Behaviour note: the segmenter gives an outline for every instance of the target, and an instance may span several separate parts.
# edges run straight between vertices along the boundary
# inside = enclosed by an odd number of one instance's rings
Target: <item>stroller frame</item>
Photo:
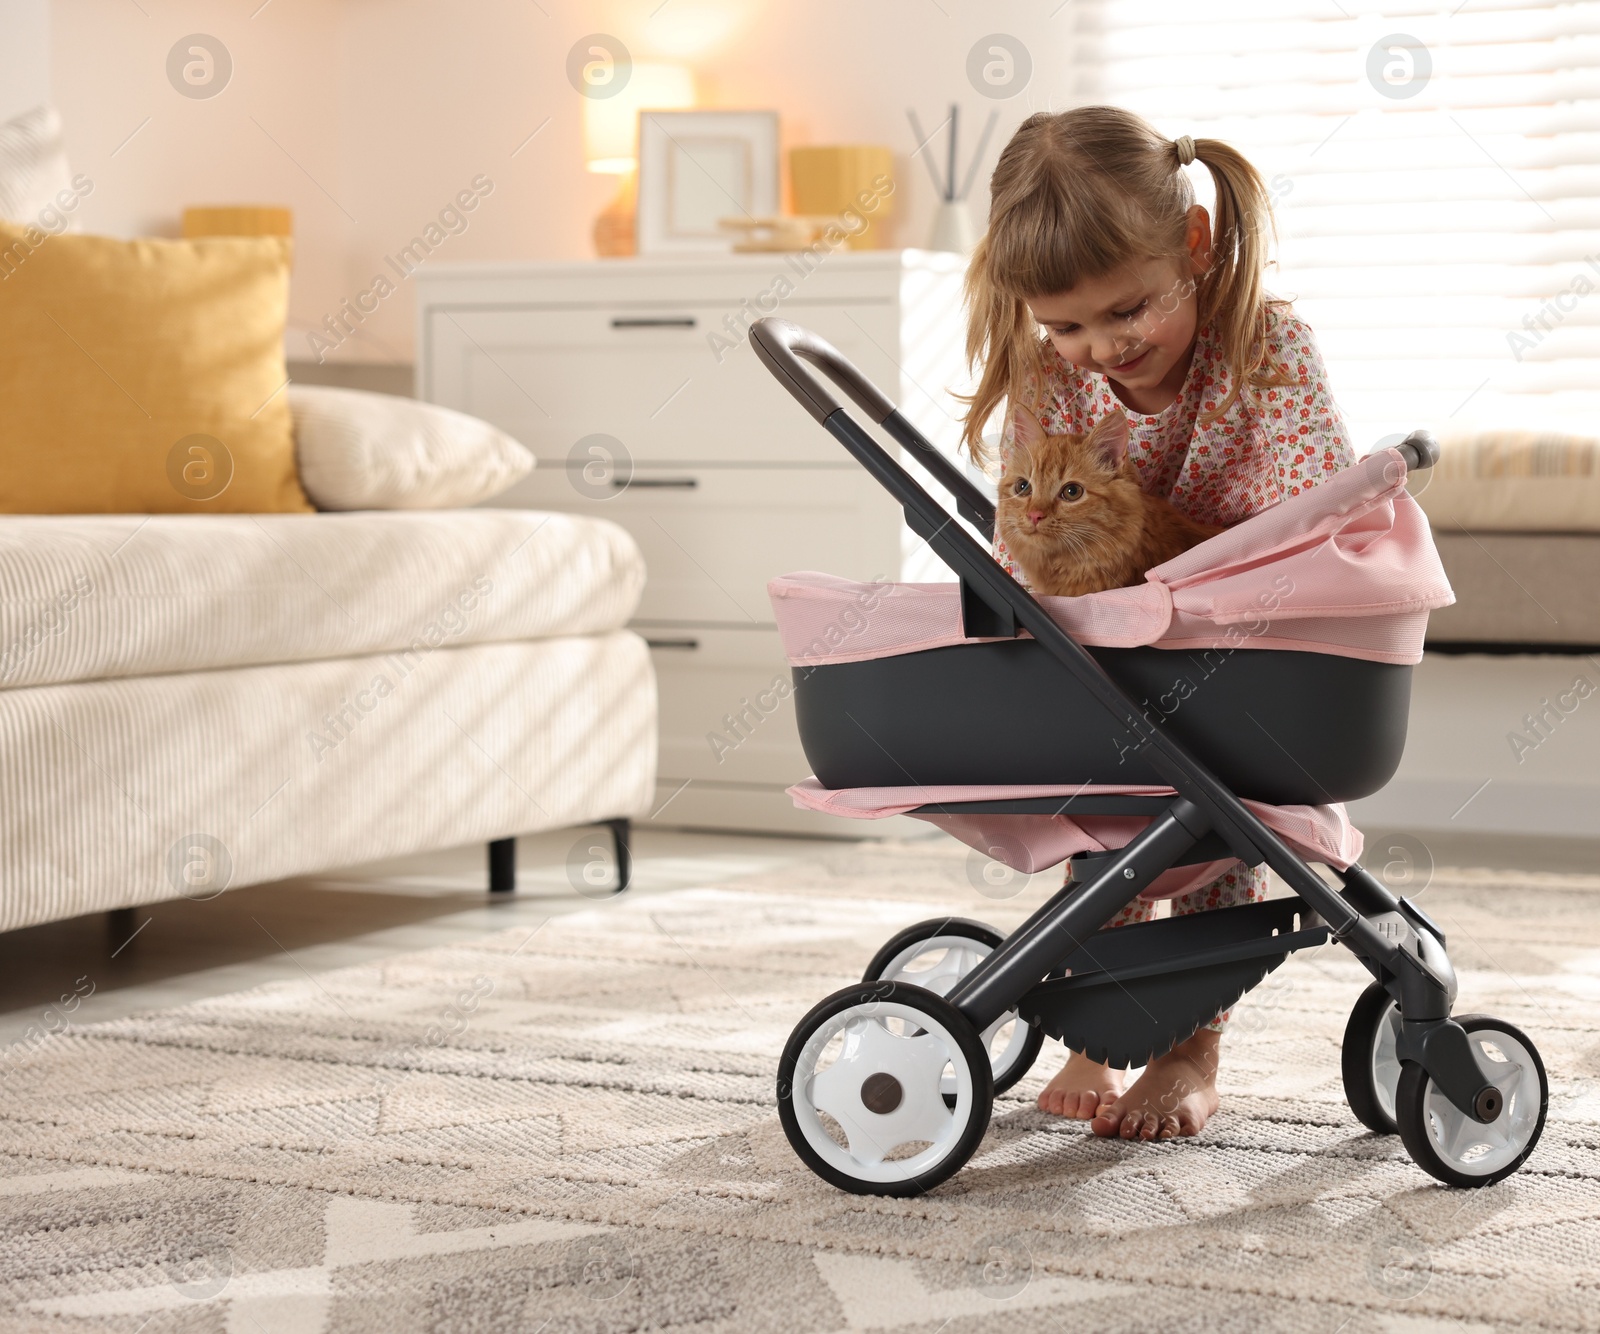
[[[804,362],[819,370],[951,495],[958,514],[993,540],[995,505],[831,344],[787,321],[763,318],[750,329],[754,351],[784,387],[900,503],[907,523],[959,577],[964,632],[969,638],[1031,635],[1080,688],[1109,712],[1174,796],[1081,795],[1077,797],[957,803],[919,808],[924,813],[1138,814],[1151,816],[1148,826],[1120,850],[1074,857],[1069,882],[958,979],[943,999],[979,1035],[1010,1014],[1112,1064],[1135,1064],[1169,1049],[1258,983],[1291,952],[1335,940],[1354,953],[1392,1004],[1393,1052],[1413,1083],[1438,1091],[1461,1119],[1491,1127],[1504,1113],[1511,1089],[1505,1063],[1493,1060],[1451,1014],[1458,986],[1439,925],[1357,863],[1334,871],[1340,889],[1324,879],[1169,731],[1152,722],[1086,650],[835,399]],[[1297,897],[1100,932],[1165,870],[1227,856],[1275,870]],[[908,1182],[884,1181],[812,1159],[791,1130],[796,1072],[792,1039],[778,1087],[786,1131],[812,1169],[845,1189],[898,1195],[926,1189],[959,1168],[982,1135],[951,1165],[943,1161]],[[1433,1097],[1434,1151],[1428,1151],[1426,1116],[1398,1117],[1372,1129],[1399,1130],[1420,1166],[1452,1184],[1482,1185],[1512,1172],[1531,1151],[1544,1117],[1510,1168],[1482,1175],[1440,1159],[1439,1100]],[[1437,461],[1439,448],[1427,432],[1414,432],[1396,451],[1406,469],[1423,469]],[[877,996],[904,999],[917,987],[879,980]],[[948,1028],[955,1020],[923,995],[914,997]]]

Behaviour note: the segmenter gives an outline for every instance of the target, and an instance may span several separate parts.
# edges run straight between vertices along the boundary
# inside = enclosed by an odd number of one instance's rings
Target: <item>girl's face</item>
[[[1139,411],[1156,413],[1175,400],[1189,367],[1197,329],[1196,280],[1210,264],[1210,223],[1202,207],[1191,208],[1186,257],[1134,261],[1100,278],[1084,280],[1068,291],[1028,300],[1028,306],[1061,357],[1074,366],[1106,375],[1117,387],[1125,403]]]

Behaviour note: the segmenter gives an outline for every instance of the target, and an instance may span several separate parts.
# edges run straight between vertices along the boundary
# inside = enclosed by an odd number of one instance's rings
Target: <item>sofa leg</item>
[[[488,861],[489,891],[495,893],[510,893],[516,889],[516,846],[514,837],[488,842]]]
[[[131,906],[109,910],[105,913],[108,941],[114,953],[119,952],[130,943],[140,927],[137,910]]]
[[[603,822],[611,831],[613,838],[618,881],[615,892],[620,893],[629,887],[631,880],[631,819],[624,817]]]
[[[489,890],[495,893],[512,893],[516,886],[516,850],[514,837],[488,842]],[[609,829],[612,835],[617,871],[617,884],[613,892],[619,893],[627,889],[631,882],[631,818],[625,817],[598,822]]]

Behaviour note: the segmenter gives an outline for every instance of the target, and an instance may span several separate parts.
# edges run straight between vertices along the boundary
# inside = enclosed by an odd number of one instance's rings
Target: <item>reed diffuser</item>
[[[958,104],[951,104],[946,122],[925,136],[914,108],[908,108],[907,115],[918,145],[912,156],[922,156],[939,199],[928,246],[930,250],[969,253],[976,243],[976,234],[967,202],[981,162],[998,119],[998,111],[991,111],[980,135],[976,149],[958,186],[958,166],[960,158],[960,113]],[[942,174],[931,149],[932,139],[947,127],[945,166]]]

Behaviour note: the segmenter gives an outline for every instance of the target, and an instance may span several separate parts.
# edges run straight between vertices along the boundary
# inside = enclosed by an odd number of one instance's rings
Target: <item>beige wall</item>
[[[271,0],[251,18],[260,0],[54,0],[51,52],[54,94],[65,118],[73,164],[96,182],[85,208],[85,228],[117,234],[174,234],[183,205],[210,202],[283,202],[296,210],[297,253],[290,351],[305,356],[305,332],[370,282],[385,256],[406,243],[476,174],[488,175],[496,187],[439,257],[457,259],[582,257],[590,253],[589,226],[615,181],[585,173],[581,156],[581,100],[565,79],[565,56],[577,39],[596,30],[620,35],[637,57],[684,58],[696,68],[706,105],[777,107],[786,143],[887,142],[895,148],[901,182],[899,239],[912,244],[926,237],[934,197],[904,116],[912,104],[931,128],[955,99],[974,128],[992,106],[1003,116],[989,160],[1007,131],[1027,112],[1071,99],[1061,56],[1073,41],[1074,7],[971,0],[587,0]],[[966,53],[978,37],[997,30],[1017,35],[1034,52],[1035,74],[1023,95],[999,103],[979,96],[965,79]],[[198,30],[219,37],[234,59],[230,84],[210,100],[185,99],[165,79],[166,53],[178,38]],[[409,360],[411,353],[412,294],[405,286],[335,355],[357,360]],[[513,157],[512,152],[541,122],[545,127]]]
[[[49,0],[0,0],[0,121],[49,100]]]

